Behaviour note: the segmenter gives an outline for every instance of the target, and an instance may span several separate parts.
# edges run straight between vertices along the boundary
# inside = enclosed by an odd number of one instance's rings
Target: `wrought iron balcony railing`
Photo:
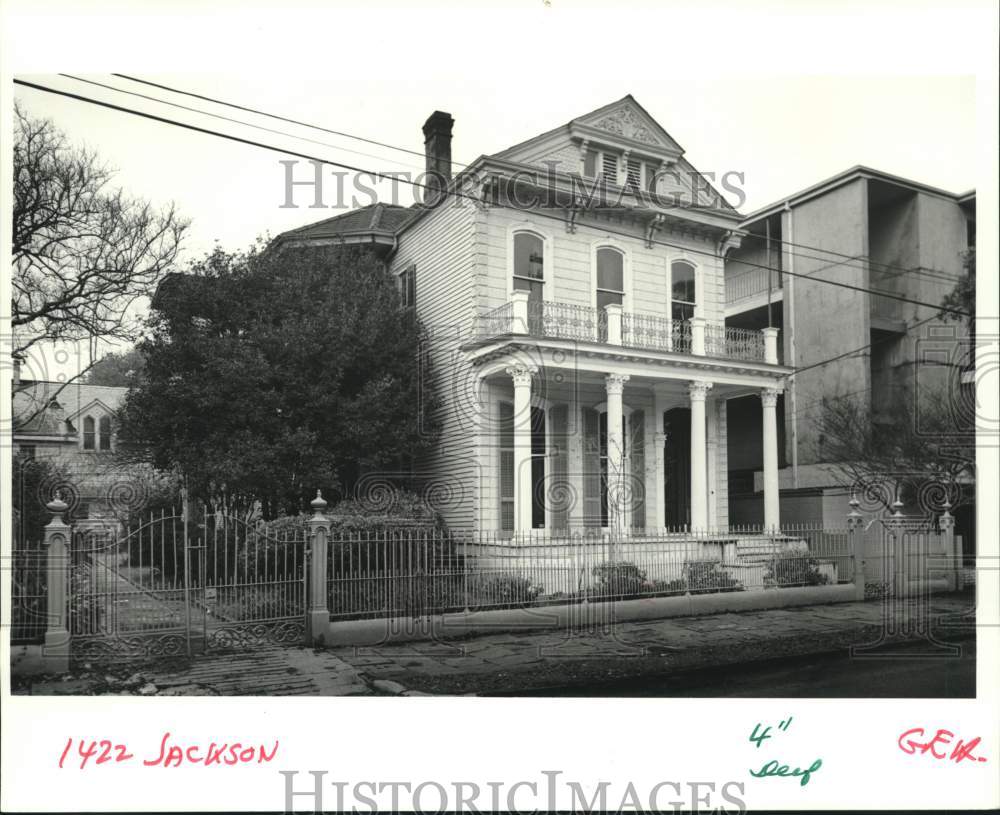
[[[676,321],[662,316],[623,312],[620,306],[611,306],[601,309],[565,303],[528,301],[516,291],[512,301],[477,316],[475,330],[477,339],[485,340],[514,335],[610,344],[633,348],[773,364],[778,364],[777,329],[753,330],[706,322],[699,318],[687,321]]]

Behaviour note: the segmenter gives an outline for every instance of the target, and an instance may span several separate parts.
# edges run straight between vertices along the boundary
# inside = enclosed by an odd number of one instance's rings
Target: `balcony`
[[[601,309],[564,303],[528,301],[525,293],[515,291],[510,302],[477,316],[475,330],[477,340],[482,342],[513,335],[607,344],[630,348],[778,365],[777,329],[754,330],[730,327],[696,318],[682,322],[659,316],[626,312],[616,305]]]
[[[779,300],[783,296],[782,281],[782,274],[778,271],[772,271],[765,269],[754,268],[737,274],[727,274],[725,280],[726,305],[728,306],[760,298],[765,298],[770,287],[773,302]]]

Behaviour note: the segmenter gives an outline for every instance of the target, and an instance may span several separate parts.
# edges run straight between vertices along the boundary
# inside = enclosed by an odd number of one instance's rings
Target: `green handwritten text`
[[[817,771],[822,765],[822,759],[817,759],[806,769],[798,768],[790,769],[788,765],[782,764],[775,760],[770,761],[764,764],[759,771],[749,770],[750,774],[755,777],[761,778],[774,776],[783,777],[801,777],[800,786],[804,786],[809,782],[811,775]]]

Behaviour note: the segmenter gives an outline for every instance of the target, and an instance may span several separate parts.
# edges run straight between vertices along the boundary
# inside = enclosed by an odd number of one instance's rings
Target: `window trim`
[[[525,221],[518,224],[513,225],[508,229],[507,242],[507,301],[509,302],[514,291],[515,247],[515,239],[518,234],[527,233],[541,240],[543,247],[543,263],[542,296],[544,302],[552,302],[554,298],[554,272],[552,260],[552,236],[547,231],[540,229],[533,223],[529,221]]]
[[[97,423],[93,416],[89,414],[83,418],[81,425],[80,438],[81,449],[87,452],[97,452]],[[91,438],[91,446],[87,447],[87,440],[88,434]],[[88,422],[91,429],[88,432]]]
[[[597,294],[598,290],[597,265],[597,257],[600,249],[611,249],[619,252],[623,258],[623,293],[622,308],[624,312],[630,312],[632,308],[632,285],[631,256],[627,247],[616,240],[605,238],[591,243],[591,273],[590,278],[591,306],[597,311]],[[609,288],[600,290],[610,292]]]
[[[673,320],[673,307],[675,303],[692,306],[693,317],[703,317],[703,294],[702,275],[700,266],[686,255],[680,255],[669,259],[667,266],[667,293],[668,297],[667,310],[669,319]],[[694,296],[694,302],[675,299],[673,295],[674,273],[673,266],[678,263],[682,263],[691,267],[693,274]]]
[[[397,273],[397,283],[400,296],[401,306],[404,308],[416,308],[416,271],[417,267],[416,263],[409,263]],[[406,278],[407,274],[411,276],[412,283],[408,286],[412,289],[412,297],[408,297],[408,287]]]

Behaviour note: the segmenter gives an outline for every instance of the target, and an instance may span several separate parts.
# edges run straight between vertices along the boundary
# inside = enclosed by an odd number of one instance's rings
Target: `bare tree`
[[[911,391],[896,402],[891,415],[876,422],[867,404],[849,396],[824,400],[817,423],[821,444],[819,448],[823,460],[830,463],[847,485],[868,503],[873,503],[889,510],[896,499],[928,511],[940,511],[945,498],[955,507],[966,501],[960,485],[975,475],[975,429],[963,414],[960,395],[946,388],[935,390],[921,389],[918,400]]]
[[[48,120],[33,118],[15,102],[12,313],[13,353],[21,354],[41,341],[73,341],[96,338],[135,340],[142,324],[129,308],[139,298],[150,294],[178,257],[181,239],[189,223],[179,217],[172,205],[161,211],[110,186],[113,173],[91,150],[75,146]]]

